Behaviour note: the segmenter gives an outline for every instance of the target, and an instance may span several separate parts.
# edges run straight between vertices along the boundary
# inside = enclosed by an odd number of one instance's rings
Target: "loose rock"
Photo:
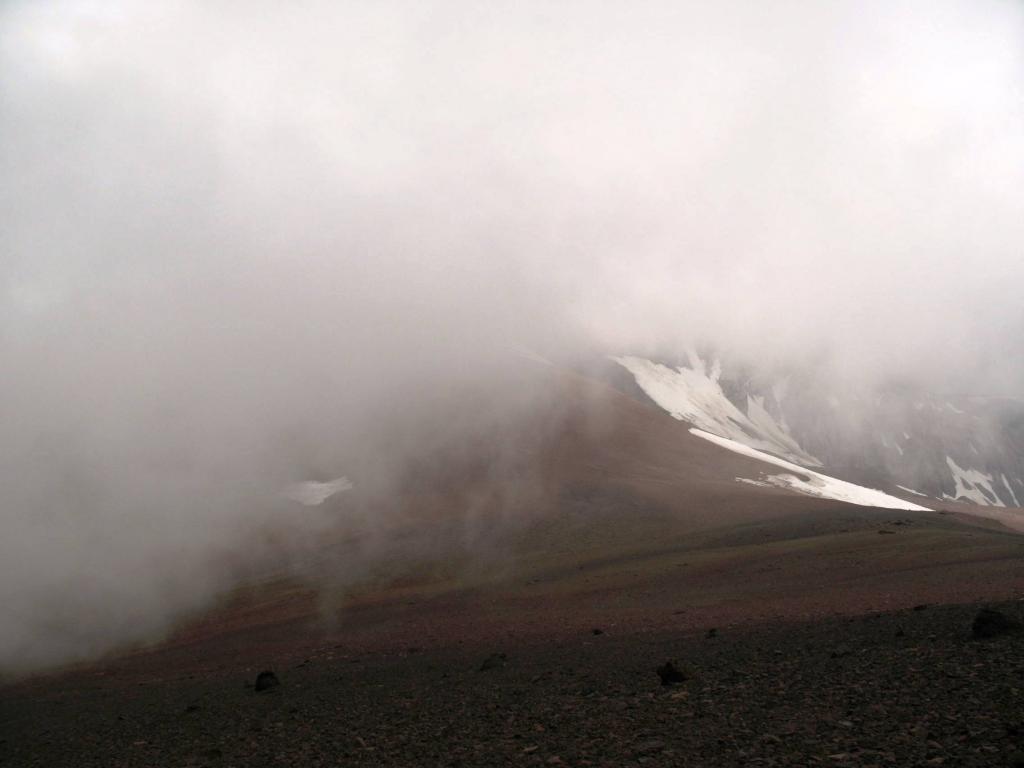
[[[507,655],[504,653],[495,653],[486,658],[482,663],[480,667],[480,671],[486,671],[504,666],[507,661]]]
[[[269,670],[266,670],[259,673],[255,681],[254,690],[257,692],[264,692],[280,686],[280,682],[274,672]]]
[[[1015,631],[1021,628],[1020,622],[994,609],[983,608],[977,614],[972,624],[972,633],[975,638],[985,639]]]
[[[660,679],[663,686],[668,686],[686,681],[686,676],[684,672],[675,666],[672,661],[667,661],[665,664],[657,668],[656,672]]]

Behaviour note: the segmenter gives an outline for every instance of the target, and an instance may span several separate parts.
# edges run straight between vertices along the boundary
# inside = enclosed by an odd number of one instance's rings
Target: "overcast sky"
[[[173,593],[190,606],[220,585],[214,573],[183,585],[181,572],[224,543],[266,500],[269,487],[313,466],[326,473],[358,462],[361,447],[402,433],[406,446],[443,431],[437,403],[488,394],[503,415],[526,406],[513,386],[518,350],[534,350],[559,363],[597,354],[657,350],[670,355],[694,340],[758,360],[827,359],[868,385],[911,376],[938,388],[1024,396],[1024,6],[1014,2],[420,2],[8,2],[0,6],[0,504],[0,594],[18,618],[0,631],[0,663],[24,653],[53,614],[80,619],[58,596],[70,578],[82,583],[87,605],[129,607],[157,627],[176,607],[152,615],[151,605]],[[149,578],[134,578],[143,563],[161,563]]]

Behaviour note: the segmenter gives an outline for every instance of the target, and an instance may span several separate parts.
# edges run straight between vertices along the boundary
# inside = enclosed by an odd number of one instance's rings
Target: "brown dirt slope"
[[[435,557],[387,569],[358,588],[318,589],[281,572],[240,590],[159,646],[0,686],[0,766],[465,765],[1009,765],[1023,747],[1019,677],[1024,668],[1020,634],[981,643],[966,636],[977,601],[1016,600],[1024,590],[1024,536],[965,515],[874,510],[735,483],[735,476],[755,476],[761,465],[693,437],[682,422],[598,384],[577,378],[563,384],[579,407],[529,459],[542,492],[473,559],[442,548]],[[449,471],[444,482],[425,481],[424,506],[401,522],[409,538],[460,526],[444,516],[480,478]],[[652,671],[667,658],[679,659],[689,678],[679,688],[662,689]],[[245,687],[265,667],[277,671],[283,685],[266,695]],[[359,543],[341,536],[309,556],[332,560]]]

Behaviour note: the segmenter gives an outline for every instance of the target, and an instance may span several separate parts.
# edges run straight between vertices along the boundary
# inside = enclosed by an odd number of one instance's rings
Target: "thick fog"
[[[558,425],[548,371],[621,352],[676,352],[687,343],[710,344],[756,362],[826,360],[837,375],[870,385],[908,377],[941,389],[1024,396],[1024,7],[1012,2],[428,3],[55,2],[33,0],[0,5],[0,629],[0,672],[85,657],[122,643],[151,639],[231,585],[266,543],[267,530],[292,549],[335,525],[319,507],[299,507],[281,494],[290,482],[349,477],[362,498],[359,535],[377,541],[350,577],[389,557],[387,518],[405,513],[395,491],[421,463],[437,456],[481,459],[514,479],[527,473],[519,447]],[[473,503],[465,502],[466,547],[478,541]],[[514,483],[475,503],[501,506]]]

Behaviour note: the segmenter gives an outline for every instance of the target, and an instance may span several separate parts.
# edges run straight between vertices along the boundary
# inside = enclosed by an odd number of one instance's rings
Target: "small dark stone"
[[[715,628],[711,628],[707,630],[705,637],[708,639],[715,638],[719,631]]]
[[[895,532],[890,530],[884,529],[879,529],[877,534],[887,535],[891,535],[895,534]]]
[[[977,614],[972,624],[972,633],[975,638],[984,639],[993,637],[1015,631],[1021,628],[1020,622],[994,609],[983,608]]]
[[[504,653],[495,653],[486,658],[480,666],[480,671],[485,671],[504,666],[507,660],[507,655]]]
[[[267,670],[259,673],[256,679],[254,687],[256,692],[264,692],[280,686],[279,680],[273,671]]]
[[[927,609],[928,608],[928,604],[919,604],[914,606],[912,610],[916,612],[919,612]]]
[[[596,636],[604,634],[603,630],[599,628],[595,628],[593,629],[592,630],[592,634]]]
[[[677,667],[672,661],[667,661],[665,664],[657,668],[656,672],[660,679],[663,686],[667,686],[683,682],[687,679],[684,672]]]
[[[199,711],[202,708],[197,704],[192,703],[188,705],[185,709],[185,713],[191,713]]]
[[[834,659],[843,658],[852,655],[852,651],[849,647],[844,645],[840,645],[833,650],[831,654],[831,658]]]

